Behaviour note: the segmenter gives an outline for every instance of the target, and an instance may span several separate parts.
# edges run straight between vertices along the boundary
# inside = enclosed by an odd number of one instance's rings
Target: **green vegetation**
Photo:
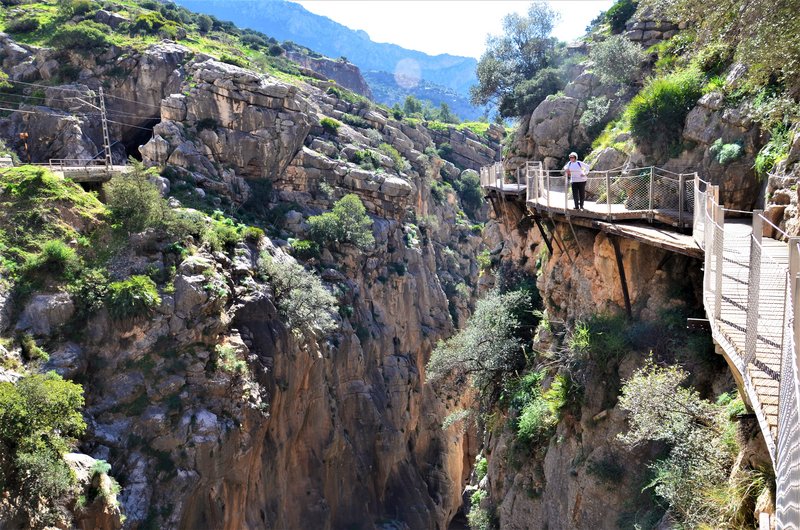
[[[218,345],[215,347],[216,361],[216,367],[221,370],[229,373],[233,375],[243,375],[247,373],[248,369],[247,362],[238,355],[236,348],[229,345]]]
[[[348,194],[336,202],[332,211],[317,216],[313,216],[308,219],[310,236],[312,240],[316,242],[321,246],[326,246],[336,243],[351,243],[365,250],[375,243],[371,229],[373,222],[366,213],[366,209],[356,194]]]
[[[680,136],[686,117],[702,94],[703,78],[698,70],[686,69],[661,78],[651,79],[630,103],[626,112],[632,134],[637,143],[642,143],[666,150],[680,142]]]
[[[588,58],[594,63],[593,70],[602,82],[612,84],[629,84],[639,79],[642,64],[645,59],[645,54],[640,45],[621,35],[615,35],[593,45]]]
[[[263,279],[268,282],[271,288],[274,304],[297,338],[310,338],[319,333],[327,333],[336,328],[334,317],[338,310],[336,300],[325,288],[318,277],[293,261],[280,261],[263,252],[258,263],[258,270]]]
[[[545,2],[532,2],[526,15],[510,14],[503,19],[503,35],[489,37],[487,48],[477,66],[478,85],[471,88],[472,104],[483,105],[496,100],[502,117],[520,116],[532,109],[548,95],[564,86],[559,74],[553,69],[561,60],[557,52],[556,39],[551,35],[557,16]]]
[[[458,381],[469,380],[482,396],[492,403],[505,385],[507,376],[522,369],[527,362],[522,348],[526,325],[533,321],[533,295],[531,291],[523,290],[502,293],[495,290],[479,301],[466,326],[459,333],[444,341],[440,341],[433,352],[427,368],[429,379],[434,380],[450,377]]]
[[[752,496],[751,502],[762,490],[753,487],[739,488],[740,483],[752,481],[755,475],[752,471],[739,471],[737,476],[730,480],[728,474],[739,448],[734,435],[735,429],[731,421],[734,415],[742,412],[744,407],[740,400],[725,396],[717,404],[702,400],[696,391],[682,387],[681,383],[688,374],[676,366],[659,367],[649,362],[625,383],[619,403],[621,408],[629,413],[630,430],[620,439],[630,445],[651,441],[666,443],[669,449],[667,457],[650,465],[655,477],[650,485],[656,494],[668,503],[670,512],[682,524],[692,528],[704,527],[749,528],[753,526],[752,513],[742,514],[738,508],[746,504],[741,495]]]
[[[35,360],[46,362],[49,360],[49,354],[37,345],[32,335],[25,333],[20,338],[20,349],[25,360],[30,361],[37,361]]]
[[[636,11],[638,0],[618,0],[614,5],[605,12],[605,19],[608,23],[612,32],[615,33],[621,33],[625,28],[626,24]]]
[[[325,117],[320,120],[320,124],[325,132],[331,135],[335,136],[338,134],[338,130],[341,125],[338,121],[328,117]]]
[[[161,303],[161,299],[154,281],[146,276],[140,275],[135,275],[123,281],[111,282],[108,287],[107,303],[110,315],[117,319],[124,319],[144,317],[152,313]]]
[[[82,21],[72,26],[66,26],[59,29],[54,33],[51,40],[51,44],[56,47],[87,53],[99,51],[107,47],[111,43],[107,37],[107,27],[91,21]]]
[[[477,489],[470,498],[470,509],[467,515],[468,524],[471,530],[491,530],[496,527],[497,522],[491,511],[480,505],[485,504],[488,493],[484,490]]]
[[[36,519],[46,524],[54,517],[57,502],[65,496],[73,486],[74,477],[61,456],[73,447],[76,438],[83,433],[85,426],[80,410],[84,403],[83,391],[80,385],[64,380],[53,372],[24,376],[15,384],[0,381],[0,452],[3,456],[0,468],[0,483],[6,491],[18,492],[19,498],[9,505],[31,520]]]
[[[75,247],[68,245],[64,241],[86,241],[84,235],[89,235],[100,226],[107,211],[94,195],[84,192],[77,184],[58,178],[47,169],[29,166],[0,169],[0,274],[12,281],[19,279],[19,273],[43,273],[66,277],[74,275],[81,268]],[[60,219],[59,211],[68,212],[85,227],[85,233],[81,234]]]
[[[767,84],[771,78],[788,86],[796,86],[800,78],[800,41],[785,36],[800,34],[800,20],[795,15],[795,6],[790,2],[773,3],[767,0],[735,0],[725,3],[700,0],[678,0],[667,2],[656,0],[641,0],[641,4],[663,10],[665,16],[671,20],[697,20],[696,31],[697,39],[693,47],[696,53],[706,49],[727,49],[728,60],[737,61],[749,65],[747,76],[748,82],[754,86]]]
[[[733,143],[725,144],[720,137],[711,146],[709,150],[719,164],[723,165],[727,165],[743,156],[743,146],[739,143]]]
[[[758,153],[755,160],[755,168],[757,176],[764,178],[775,166],[780,161],[787,157],[791,143],[791,132],[784,125],[780,124],[772,128],[770,139]]]
[[[410,167],[409,163],[394,147],[387,143],[381,143],[378,147],[379,151],[392,159],[394,169],[399,174],[404,171],[407,171]]]
[[[158,176],[157,169],[153,168],[146,169],[141,162],[132,159],[130,162],[132,166],[132,171],[116,177],[105,185],[106,202],[112,213],[112,220],[126,233],[137,233],[149,228],[162,227],[166,219],[168,209],[157,187],[148,179]]]

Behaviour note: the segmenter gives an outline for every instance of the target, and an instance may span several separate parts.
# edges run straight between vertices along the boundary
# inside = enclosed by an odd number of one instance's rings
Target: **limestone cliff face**
[[[630,448],[620,443],[618,435],[627,431],[626,414],[617,407],[620,385],[643,364],[648,353],[640,351],[602,362],[593,361],[583,367],[581,384],[585,391],[579,407],[563,414],[553,435],[544,444],[531,448],[521,446],[507,425],[513,417],[493,417],[485,432],[481,454],[488,460],[488,472],[479,487],[489,493],[481,505],[495,515],[500,528],[611,529],[639,524],[669,528],[675,527],[666,519],[659,521],[660,516],[642,490],[647,483],[647,465],[662,456],[657,446]],[[562,246],[554,243],[554,255],[548,255],[537,227],[525,216],[521,207],[508,202],[497,202],[494,218],[484,231],[495,261],[535,274],[550,327],[540,330],[530,347],[554,363],[563,354],[569,337],[579,321],[586,321],[596,314],[623,314],[624,306],[619,272],[609,235],[561,222],[553,228]],[[621,238],[619,243],[634,315],[631,330],[659,321],[675,309],[702,316],[699,295],[702,291],[701,262]],[[686,352],[678,354],[681,363],[692,374],[690,384],[711,397],[736,386],[721,356],[708,357]],[[795,171],[769,181],[784,227],[796,230]],[[746,462],[754,467],[771,465],[766,446],[753,423],[741,426],[743,448],[733,469]],[[481,278],[482,287],[492,286],[491,276]]]
[[[373,96],[370,88],[366,81],[362,76],[359,68],[355,65],[346,61],[333,59],[325,57],[313,57],[307,54],[291,51],[287,51],[286,56],[293,61],[321,77],[324,80],[330,79],[335,81],[339,85],[365,97],[372,99]]]
[[[152,232],[135,235],[111,266],[115,279],[144,271],[176,271],[153,318],[120,322],[104,312],[90,319],[78,335],[68,338],[61,331],[76,309],[65,293],[37,292],[20,312],[29,316],[22,329],[53,346],[50,367],[85,384],[89,432],[80,449],[109,462],[122,487],[121,500],[127,528],[333,528],[446,528],[458,508],[478,445],[473,431],[442,430],[441,423],[450,408],[466,406],[470,396],[440,395],[425,382],[424,368],[433,346],[468,316],[479,271],[472,259],[482,243],[461,210],[452,187],[434,197],[432,183],[460,175],[461,170],[431,153],[434,135],[423,127],[396,122],[380,109],[352,104],[325,93],[328,82],[295,86],[196,54],[169,42],[138,52],[109,51],[104,60],[72,57],[83,68],[82,87],[109,86],[109,106],[154,128],[152,137],[143,138],[121,125],[111,134],[127,144],[140,143],[144,163],[166,167],[172,189],[188,190],[189,196],[236,209],[244,206],[278,210],[291,203],[275,234],[259,245],[241,244],[231,253],[197,251],[183,256]],[[373,221],[374,247],[364,252],[348,244],[326,248],[312,262],[342,307],[335,333],[299,341],[282,320],[254,267],[260,253],[285,256],[289,239],[308,235],[307,216],[329,210],[335,201],[351,191],[362,199]],[[17,52],[21,66],[12,74],[30,81],[45,78],[46,51],[18,49],[2,39],[7,59]],[[246,372],[220,370],[220,352],[232,352],[248,361]],[[463,156],[476,161],[490,152],[478,139],[464,136]],[[321,118],[343,119],[345,114],[361,118],[331,134],[321,126]],[[97,144],[86,121],[76,126],[87,153]],[[372,151],[374,166],[359,165],[357,152]],[[21,124],[5,123],[9,135]],[[54,156],[46,149],[35,156]]]
[[[620,386],[645,360],[646,355],[632,353],[602,362],[588,362],[581,375],[585,393],[577,410],[567,411],[547,443],[530,449],[519,446],[510,430],[496,427],[486,432],[482,454],[488,459],[488,473],[480,486],[487,491],[501,528],[610,529],[634,523],[648,511],[651,501],[642,492],[648,463],[658,456],[658,446],[644,446],[632,449],[622,444],[616,437],[627,430],[626,414],[616,406]],[[622,314],[625,307],[613,248],[606,234],[576,226],[574,235],[567,224],[557,224],[556,233],[564,248],[554,245],[554,254],[548,256],[537,227],[526,221],[519,207],[506,202],[486,230],[489,248],[495,248],[497,259],[536,274],[550,327],[539,332],[531,348],[557,356],[577,322],[599,314]],[[625,239],[619,240],[635,322],[654,322],[673,309],[691,310],[699,305],[693,294],[701,292],[702,274],[699,261]],[[692,384],[716,393],[733,388],[733,380],[721,358],[699,360],[690,356],[681,359],[692,374]],[[765,463],[769,460],[757,435],[753,447],[762,447],[759,458]]]

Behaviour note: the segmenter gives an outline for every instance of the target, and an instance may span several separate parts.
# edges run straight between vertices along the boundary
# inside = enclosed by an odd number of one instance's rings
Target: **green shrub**
[[[45,243],[39,253],[31,256],[25,264],[25,268],[27,272],[40,271],[62,277],[71,277],[81,270],[82,262],[76,251],[64,242],[60,240],[52,240]]]
[[[449,185],[449,183],[437,180],[432,180],[430,189],[431,191],[431,196],[436,204],[444,204],[447,198],[448,191],[452,191],[452,186]]]
[[[149,277],[141,275],[134,275],[123,281],[112,282],[108,287],[108,294],[107,303],[111,316],[116,319],[137,318],[149,315],[161,304],[161,298],[158,292],[156,284]]]
[[[481,271],[488,270],[492,267],[492,260],[491,255],[489,249],[484,249],[477,255],[476,259],[478,264]]]
[[[341,125],[341,123],[334,119],[327,117],[323,117],[320,121],[321,126],[325,132],[334,136],[338,134],[338,130]]]
[[[518,440],[524,445],[529,446],[545,442],[549,438],[556,423],[556,419],[550,410],[547,403],[541,397],[537,397],[526,404],[522,410],[517,422],[516,435]]]
[[[291,253],[299,259],[306,260],[319,257],[320,253],[319,245],[316,242],[308,240],[296,240],[291,243]]]
[[[688,374],[677,366],[657,367],[649,360],[644,367],[636,371],[623,387],[619,403],[621,409],[628,412],[629,431],[619,438],[626,444],[635,445],[648,441],[663,442],[669,449],[668,456],[649,465],[655,476],[649,487],[670,506],[669,511],[687,528],[713,527],[736,528],[747,526],[739,524],[738,508],[744,495],[756,496],[760,491],[742,494],[736,491],[737,477],[730,477],[731,467],[739,449],[737,444],[727,444],[725,433],[730,431],[730,405],[722,406],[701,399],[697,391],[680,385]],[[736,473],[741,478],[743,471]]]
[[[363,118],[359,116],[347,113],[344,113],[341,118],[341,121],[353,127],[362,128],[362,129],[371,128],[372,126],[368,121]]]
[[[60,15],[66,17],[83,16],[90,12],[99,8],[99,5],[90,0],[61,0],[59,3],[59,11]]]
[[[72,448],[76,438],[83,433],[86,426],[80,411],[84,403],[83,391],[80,385],[64,380],[54,372],[24,376],[15,383],[0,382],[0,452],[4,457],[0,477],[4,482],[3,489],[8,492],[19,492],[19,501],[10,503],[11,507],[18,509],[29,517],[40,517],[56,510],[56,506],[74,483],[74,478],[67,465],[62,459],[62,455]]]
[[[505,117],[518,116],[532,113],[540,103],[544,101],[548,96],[557,92],[565,86],[565,82],[562,71],[557,68],[542,68],[530,79],[524,80],[515,85],[513,92],[502,97],[499,109],[501,115]]]
[[[104,185],[107,204],[112,213],[112,217],[118,227],[128,233],[138,233],[148,228],[163,226],[166,221],[168,208],[157,187],[150,181],[149,177],[158,175],[156,168],[145,169],[142,163],[131,159],[132,169],[129,173],[117,176]]]
[[[335,243],[352,243],[364,250],[374,244],[374,239],[371,229],[373,222],[366,213],[366,209],[356,194],[348,194],[336,202],[332,211],[318,216],[313,216],[308,219],[309,227],[309,234],[312,240],[323,246]]]
[[[214,252],[221,251],[232,251],[236,245],[242,241],[242,229],[234,223],[232,219],[224,217],[221,212],[217,211],[212,217],[212,221],[205,229],[201,237],[202,241]]]
[[[20,347],[23,357],[30,362],[36,360],[46,362],[49,360],[49,354],[37,345],[32,335],[26,333],[20,336]]]
[[[620,33],[625,30],[626,24],[636,11],[638,2],[635,0],[618,0],[605,14],[605,19],[609,24],[613,33]]]
[[[465,212],[470,218],[475,219],[484,203],[483,198],[483,192],[480,183],[480,178],[477,172],[473,170],[464,170],[454,182],[454,186],[461,201],[461,204]]]
[[[387,143],[382,143],[378,146],[378,150],[392,159],[394,169],[396,170],[398,174],[409,169],[410,165],[406,159],[398,152],[396,148]]]
[[[17,20],[13,20],[6,25],[6,30],[8,33],[15,34],[28,33],[36,30],[41,26],[37,17],[25,17]]]
[[[336,327],[334,316],[338,310],[336,300],[325,288],[318,277],[294,261],[278,261],[265,252],[261,254],[258,264],[259,273],[270,285],[273,297],[273,302],[279,312],[286,320],[287,325],[297,337],[311,337],[317,332],[328,333]]]
[[[645,53],[639,44],[634,42],[622,35],[614,35],[601,42],[596,43],[591,49],[589,56],[594,65],[593,70],[602,82],[624,84],[630,83],[640,78],[641,65],[645,58]]]
[[[369,149],[356,151],[353,155],[353,162],[366,169],[377,169],[381,167],[380,155]]]
[[[755,160],[755,168],[757,176],[763,179],[774,168],[777,163],[785,158],[788,154],[790,146],[791,133],[786,126],[781,124],[774,127],[771,131],[771,137],[769,141],[758,153]]]
[[[224,53],[220,56],[219,60],[224,63],[230,64],[241,68],[250,69],[250,64],[246,58],[236,56]]]
[[[173,32],[176,28],[174,22],[166,20],[161,13],[157,11],[153,11],[140,14],[135,18],[131,25],[131,32],[148,35],[153,35],[157,34],[162,30],[172,28]]]
[[[428,375],[431,380],[441,379],[447,375],[452,375],[457,380],[470,379],[473,386],[477,388],[483,396],[490,399],[497,396],[506,383],[507,376],[521,369],[525,363],[525,358],[522,348],[522,333],[527,327],[527,320],[533,305],[530,293],[526,291],[514,291],[503,293],[496,290],[477,302],[476,308],[463,329],[445,341],[440,341],[433,352],[427,367]]]
[[[248,370],[247,362],[239,357],[235,348],[228,345],[217,345],[215,348],[215,352],[217,357],[216,366],[217,368],[234,375],[244,375]]]
[[[242,238],[252,244],[258,244],[264,239],[265,235],[264,230],[258,227],[248,226],[243,229],[241,236],[244,237]]]
[[[710,153],[714,156],[717,162],[722,165],[726,165],[740,158],[743,154],[743,149],[741,144],[735,143],[724,144],[721,138],[713,143],[709,149]]]
[[[64,26],[55,31],[51,39],[51,45],[57,48],[61,48],[86,53],[106,48],[110,44],[107,35],[108,27],[91,21],[82,21],[77,24]]]
[[[626,113],[629,121],[632,135],[639,145],[643,143],[668,149],[680,142],[680,136],[687,115],[702,94],[702,77],[697,70],[687,69],[663,77],[650,80],[639,94],[635,96],[629,105]]]
[[[481,456],[476,461],[475,469],[476,477],[480,481],[485,477],[488,471],[488,462],[486,458]]]

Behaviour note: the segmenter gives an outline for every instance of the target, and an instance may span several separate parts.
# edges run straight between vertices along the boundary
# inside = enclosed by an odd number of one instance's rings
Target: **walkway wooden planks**
[[[750,302],[748,288],[750,271],[751,229],[749,223],[728,222],[724,225],[721,298],[719,318],[712,318],[712,332],[731,365],[736,367],[742,381],[749,379],[755,395],[750,397],[751,404],[772,438],[767,443],[777,440],[779,388],[786,288],[784,271],[788,269],[789,256],[787,244],[763,237],[761,248],[761,270],[759,276],[758,325],[759,331],[756,339],[755,360],[746,364],[747,307]],[[712,258],[709,272],[715,279],[717,272],[717,262]],[[706,305],[709,313],[715,310],[707,296]]]

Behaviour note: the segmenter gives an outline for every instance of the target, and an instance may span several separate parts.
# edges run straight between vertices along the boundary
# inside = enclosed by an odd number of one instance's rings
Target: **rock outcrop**
[[[318,74],[324,79],[329,79],[334,81],[339,85],[369,99],[373,98],[371,90],[365,79],[362,76],[360,70],[356,65],[340,59],[336,60],[322,56],[316,57],[299,52],[287,51],[285,56],[300,65]]]

